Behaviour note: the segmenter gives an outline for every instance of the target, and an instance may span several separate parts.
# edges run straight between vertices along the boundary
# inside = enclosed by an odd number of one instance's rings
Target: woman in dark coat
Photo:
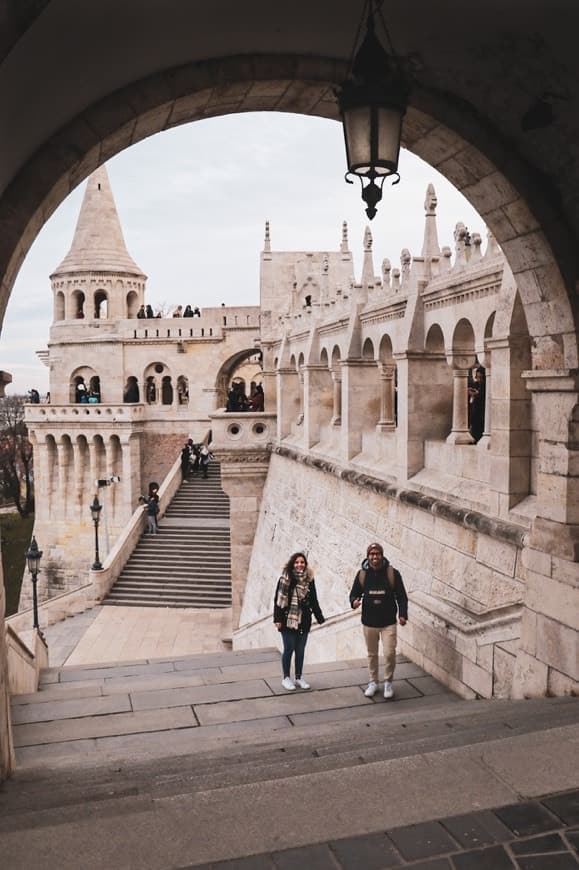
[[[273,622],[282,635],[283,645],[282,662],[283,676],[282,685],[285,690],[292,691],[296,688],[309,689],[309,685],[302,677],[304,654],[313,614],[320,625],[325,621],[318,602],[313,574],[303,553],[297,552],[290,557],[277,584],[274,600]],[[295,682],[290,678],[291,660],[295,654]]]

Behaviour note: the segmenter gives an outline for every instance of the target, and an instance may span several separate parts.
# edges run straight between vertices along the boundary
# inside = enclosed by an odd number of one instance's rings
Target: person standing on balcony
[[[362,624],[368,656],[369,676],[369,683],[364,693],[366,697],[373,697],[378,688],[379,641],[382,641],[384,660],[384,697],[389,700],[394,694],[392,683],[395,666],[397,631],[397,616],[400,626],[406,625],[408,610],[408,598],[400,573],[392,567],[385,557],[382,546],[378,543],[371,543],[367,549],[367,558],[363,561],[361,569],[357,573],[350,594],[351,608],[356,609],[362,606]]]
[[[317,597],[313,572],[308,566],[306,556],[298,551],[290,557],[277,584],[274,599],[274,609],[273,618],[275,626],[282,636],[283,645],[282,662],[283,677],[281,686],[288,691],[293,691],[297,688],[309,689],[310,685],[304,680],[302,675],[305,650],[312,620],[312,612],[320,626],[325,621]],[[292,659],[295,655],[295,683],[291,678],[290,673]]]

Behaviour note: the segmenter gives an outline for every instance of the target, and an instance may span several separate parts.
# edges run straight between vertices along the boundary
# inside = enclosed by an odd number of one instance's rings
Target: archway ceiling
[[[234,82],[243,81],[238,62],[247,62],[247,81],[285,78],[296,86],[279,109],[336,117],[331,85],[343,78],[363,0],[292,0],[291,5],[262,0],[223,0],[218,4],[202,4],[180,0],[47,0],[8,0],[9,38],[0,44],[0,151],[0,220],[3,308],[17,268],[42,223],[67,193],[100,163],[145,135],[204,114],[193,106],[206,74],[208,88],[213,88],[210,115],[277,106],[270,92],[241,102],[234,89],[215,89],[215,81],[227,81],[229,59],[238,58]],[[579,231],[578,104],[579,56],[575,48],[575,4],[567,0],[488,0],[479,8],[465,9],[463,0],[440,0],[436,4],[386,0],[385,11],[396,50],[418,58],[417,84],[405,126],[406,144],[464,190],[470,186],[473,203],[494,228],[504,247],[517,235],[528,234],[528,240],[505,249],[515,273],[527,268],[530,284],[522,293],[541,306],[551,294],[550,258],[539,229],[546,235],[570,290],[576,281]],[[547,91],[565,98],[554,103],[557,119],[548,128],[522,133],[521,116]],[[493,166],[480,167],[485,154],[504,174],[478,190],[476,184]],[[457,147],[441,129],[433,129],[433,118],[462,138],[462,160],[452,159]],[[278,58],[275,77],[253,67],[259,56]],[[173,101],[170,115],[146,118],[147,109]],[[465,142],[474,144],[472,160],[479,165],[470,179]],[[313,88],[314,103],[308,98],[307,81],[329,85],[320,100],[320,84]],[[507,189],[511,180],[534,214]],[[178,116],[175,99],[193,94]],[[541,331],[561,332],[545,322]],[[205,72],[192,74],[196,62]]]

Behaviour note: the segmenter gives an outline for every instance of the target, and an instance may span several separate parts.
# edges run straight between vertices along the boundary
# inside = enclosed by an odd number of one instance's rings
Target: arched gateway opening
[[[156,75],[105,98],[83,114],[89,122],[86,136],[76,148],[58,150],[56,141],[47,142],[20,172],[17,189],[9,189],[0,201],[0,220],[11,228],[0,251],[0,272],[3,276],[3,307],[10,292],[18,267],[44,220],[72,187],[110,156],[165,127],[212,116],[256,110],[294,111],[336,120],[337,109],[333,91],[346,72],[343,64],[321,59],[288,58],[222,58],[218,65],[208,61],[176,71],[169,97],[165,88],[155,88],[167,74]],[[491,140],[475,119],[458,117],[447,107],[418,89],[405,120],[403,144],[442,173],[464,194],[495,234],[514,275],[530,341],[528,362],[532,388],[541,389],[541,378],[578,369],[577,338],[568,276],[573,274],[574,255],[567,232],[553,220],[551,203],[542,200],[526,167],[505,151],[499,137]],[[578,517],[571,507],[562,511],[548,496],[541,501],[541,481],[537,482],[540,515],[532,530],[531,542],[539,552],[548,548],[569,560],[577,556],[574,534]],[[378,345],[370,344],[357,355],[373,373],[372,413],[367,434],[370,438],[381,421]],[[222,367],[215,382],[222,407],[224,389],[239,365],[251,355],[249,349]],[[410,454],[419,439],[412,437],[410,418],[399,426],[401,437],[407,437],[408,455],[394,461],[411,464]],[[350,384],[356,384],[362,367],[345,358],[341,367]],[[76,119],[58,132],[59,141],[75,141]],[[296,370],[310,382],[313,369],[300,353]],[[320,436],[312,424],[313,415],[308,405],[305,415],[312,443]],[[407,388],[408,362],[400,360],[400,389]],[[328,409],[336,405],[334,389],[326,376]],[[549,397],[540,404],[544,426],[549,418]],[[349,443],[345,455],[348,461],[360,447]],[[468,350],[475,353],[475,336],[468,334]],[[431,349],[435,357],[444,351],[435,340]],[[524,464],[528,468],[530,447],[525,443]],[[450,587],[439,591],[439,598],[453,595]],[[303,406],[295,427],[302,426]],[[153,399],[147,393],[147,402],[159,401],[158,392]],[[566,538],[560,527],[571,527]],[[323,364],[329,373],[329,354]],[[513,444],[512,456],[516,458],[517,445]],[[566,426],[564,438],[574,428]],[[506,595],[505,608],[513,602]],[[462,339],[456,351],[464,350]],[[536,440],[542,440],[539,425]]]

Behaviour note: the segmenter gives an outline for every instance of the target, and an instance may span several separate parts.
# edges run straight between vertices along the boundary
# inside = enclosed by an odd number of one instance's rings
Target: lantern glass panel
[[[371,106],[363,106],[344,110],[343,121],[348,163],[349,171],[359,175],[364,175],[370,171],[371,165]]]
[[[377,139],[376,170],[378,175],[387,174],[397,171],[401,135],[403,114],[399,109],[379,106],[376,110],[378,132]]]

